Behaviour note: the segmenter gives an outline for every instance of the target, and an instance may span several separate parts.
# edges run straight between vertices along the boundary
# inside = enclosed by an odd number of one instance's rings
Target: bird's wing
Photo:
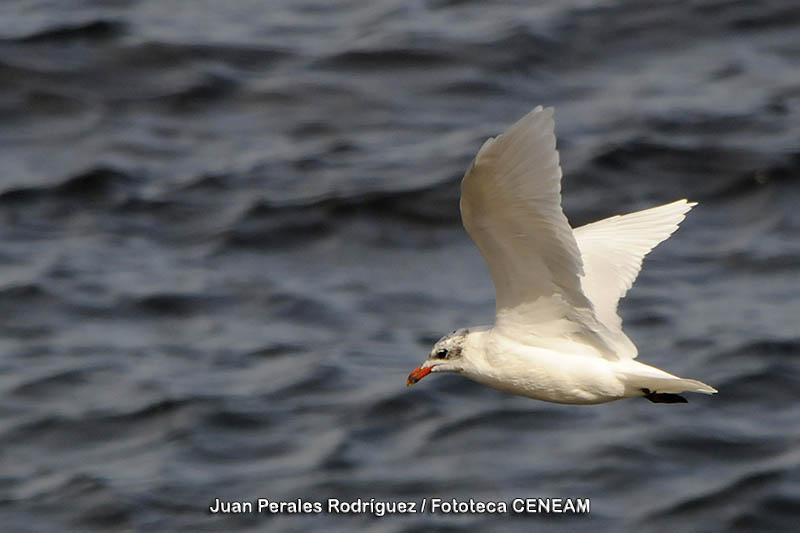
[[[668,204],[620,216],[615,216],[574,229],[573,233],[580,251],[585,275],[581,278],[582,290],[593,304],[596,316],[609,330],[622,333],[622,320],[617,313],[618,302],[630,289],[640,270],[645,255],[674,232],[689,210],[696,204],[683,199]],[[637,356],[635,346],[630,343],[633,348],[633,357]]]
[[[620,340],[595,317],[592,303],[583,292],[580,279],[584,272],[578,245],[561,207],[561,171],[554,132],[553,109],[537,107],[512,126],[503,134],[484,143],[462,181],[460,206],[464,226],[486,260],[494,283],[496,295],[496,328],[523,342],[546,344],[551,339],[566,339],[590,345],[600,355],[615,361]]]

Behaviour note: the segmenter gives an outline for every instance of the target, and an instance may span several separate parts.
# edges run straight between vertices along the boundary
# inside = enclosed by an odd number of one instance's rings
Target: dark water
[[[703,531],[794,530],[800,515],[800,303],[800,6],[791,1],[603,2],[358,1],[75,2],[9,1],[0,7],[0,523],[9,531],[239,529],[282,531],[414,531],[424,526],[446,531],[583,530]],[[484,138],[497,133],[537,104],[556,105],[566,211],[573,225],[686,197],[700,202],[678,233],[653,254],[620,311],[644,361],[718,387],[716,397],[691,395],[689,405],[655,405],[638,399],[591,407],[558,406],[505,395],[454,376],[436,376],[408,391],[404,379],[443,332],[492,320],[493,290],[484,263],[458,222],[458,180]],[[426,498],[511,502],[516,497],[592,498],[590,515],[368,515],[211,515],[213,500],[420,500]]]

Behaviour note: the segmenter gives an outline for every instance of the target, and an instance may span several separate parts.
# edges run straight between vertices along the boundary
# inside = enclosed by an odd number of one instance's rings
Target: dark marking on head
[[[433,359],[442,360],[446,360],[455,359],[461,356],[463,345],[469,330],[465,328],[461,328],[453,331],[449,334],[442,337],[434,346],[429,357]]]

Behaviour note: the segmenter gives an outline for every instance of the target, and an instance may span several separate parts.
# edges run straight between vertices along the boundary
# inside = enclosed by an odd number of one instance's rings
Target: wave
[[[396,47],[380,50],[350,50],[330,55],[315,62],[314,66],[318,68],[341,70],[386,69],[397,69],[408,68],[412,69],[440,67],[451,64],[453,60],[446,53],[408,48]]]
[[[768,469],[760,469],[754,472],[743,474],[729,481],[717,484],[717,488],[706,490],[699,494],[688,496],[678,496],[677,501],[658,511],[649,514],[644,521],[648,523],[663,523],[672,519],[678,519],[682,524],[701,518],[713,516],[720,530],[740,530],[739,526],[749,521],[755,515],[761,516],[756,521],[759,525],[758,529],[762,529],[766,515],[760,515],[772,489],[776,491],[783,475],[780,471]]]
[[[70,176],[55,184],[32,187],[19,187],[8,189],[0,193],[0,205],[23,204],[48,199],[60,204],[63,200],[92,202],[118,200],[120,195],[140,182],[125,172],[109,167],[97,166],[75,175]]]
[[[589,183],[598,179],[617,186],[621,175],[640,175],[649,181],[661,179],[672,184],[693,198],[701,201],[714,200],[729,200],[734,198],[747,197],[767,184],[790,185],[800,179],[800,153],[785,154],[776,162],[775,157],[764,153],[713,145],[694,144],[690,146],[666,144],[650,140],[635,139],[608,147],[593,157],[589,168],[580,170],[579,174]]]
[[[62,44],[67,41],[82,40],[96,41],[107,40],[120,37],[125,34],[126,24],[118,21],[98,19],[69,25],[55,25],[25,36],[10,40],[22,43],[55,43]]]
[[[262,200],[249,207],[232,225],[226,233],[224,246],[237,248],[248,247],[264,247],[268,248],[305,245],[309,240],[316,240],[331,235],[336,229],[357,218],[369,218],[380,220],[383,224],[395,222],[423,227],[450,226],[460,225],[460,216],[458,212],[458,186],[451,180],[413,190],[396,192],[380,191],[343,196],[334,196],[279,203]]]

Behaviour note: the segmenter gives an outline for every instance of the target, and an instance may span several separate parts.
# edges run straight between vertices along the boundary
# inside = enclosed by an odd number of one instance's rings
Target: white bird
[[[411,386],[430,373],[451,371],[500,390],[540,400],[568,404],[595,404],[631,397],[644,397],[656,403],[685,403],[681,392],[717,393],[715,388],[696,380],[681,378],[659,369],[636,361],[637,348],[624,332],[617,310],[618,301],[632,287],[645,255],[674,232],[694,204],[683,199],[661,206],[599,221],[572,229],[561,208],[561,171],[554,132],[553,109],[539,106],[522,118],[503,134],[484,142],[461,183],[460,209],[464,226],[488,264],[496,294],[495,325],[459,329],[437,341],[426,360],[408,376],[407,384]]]

